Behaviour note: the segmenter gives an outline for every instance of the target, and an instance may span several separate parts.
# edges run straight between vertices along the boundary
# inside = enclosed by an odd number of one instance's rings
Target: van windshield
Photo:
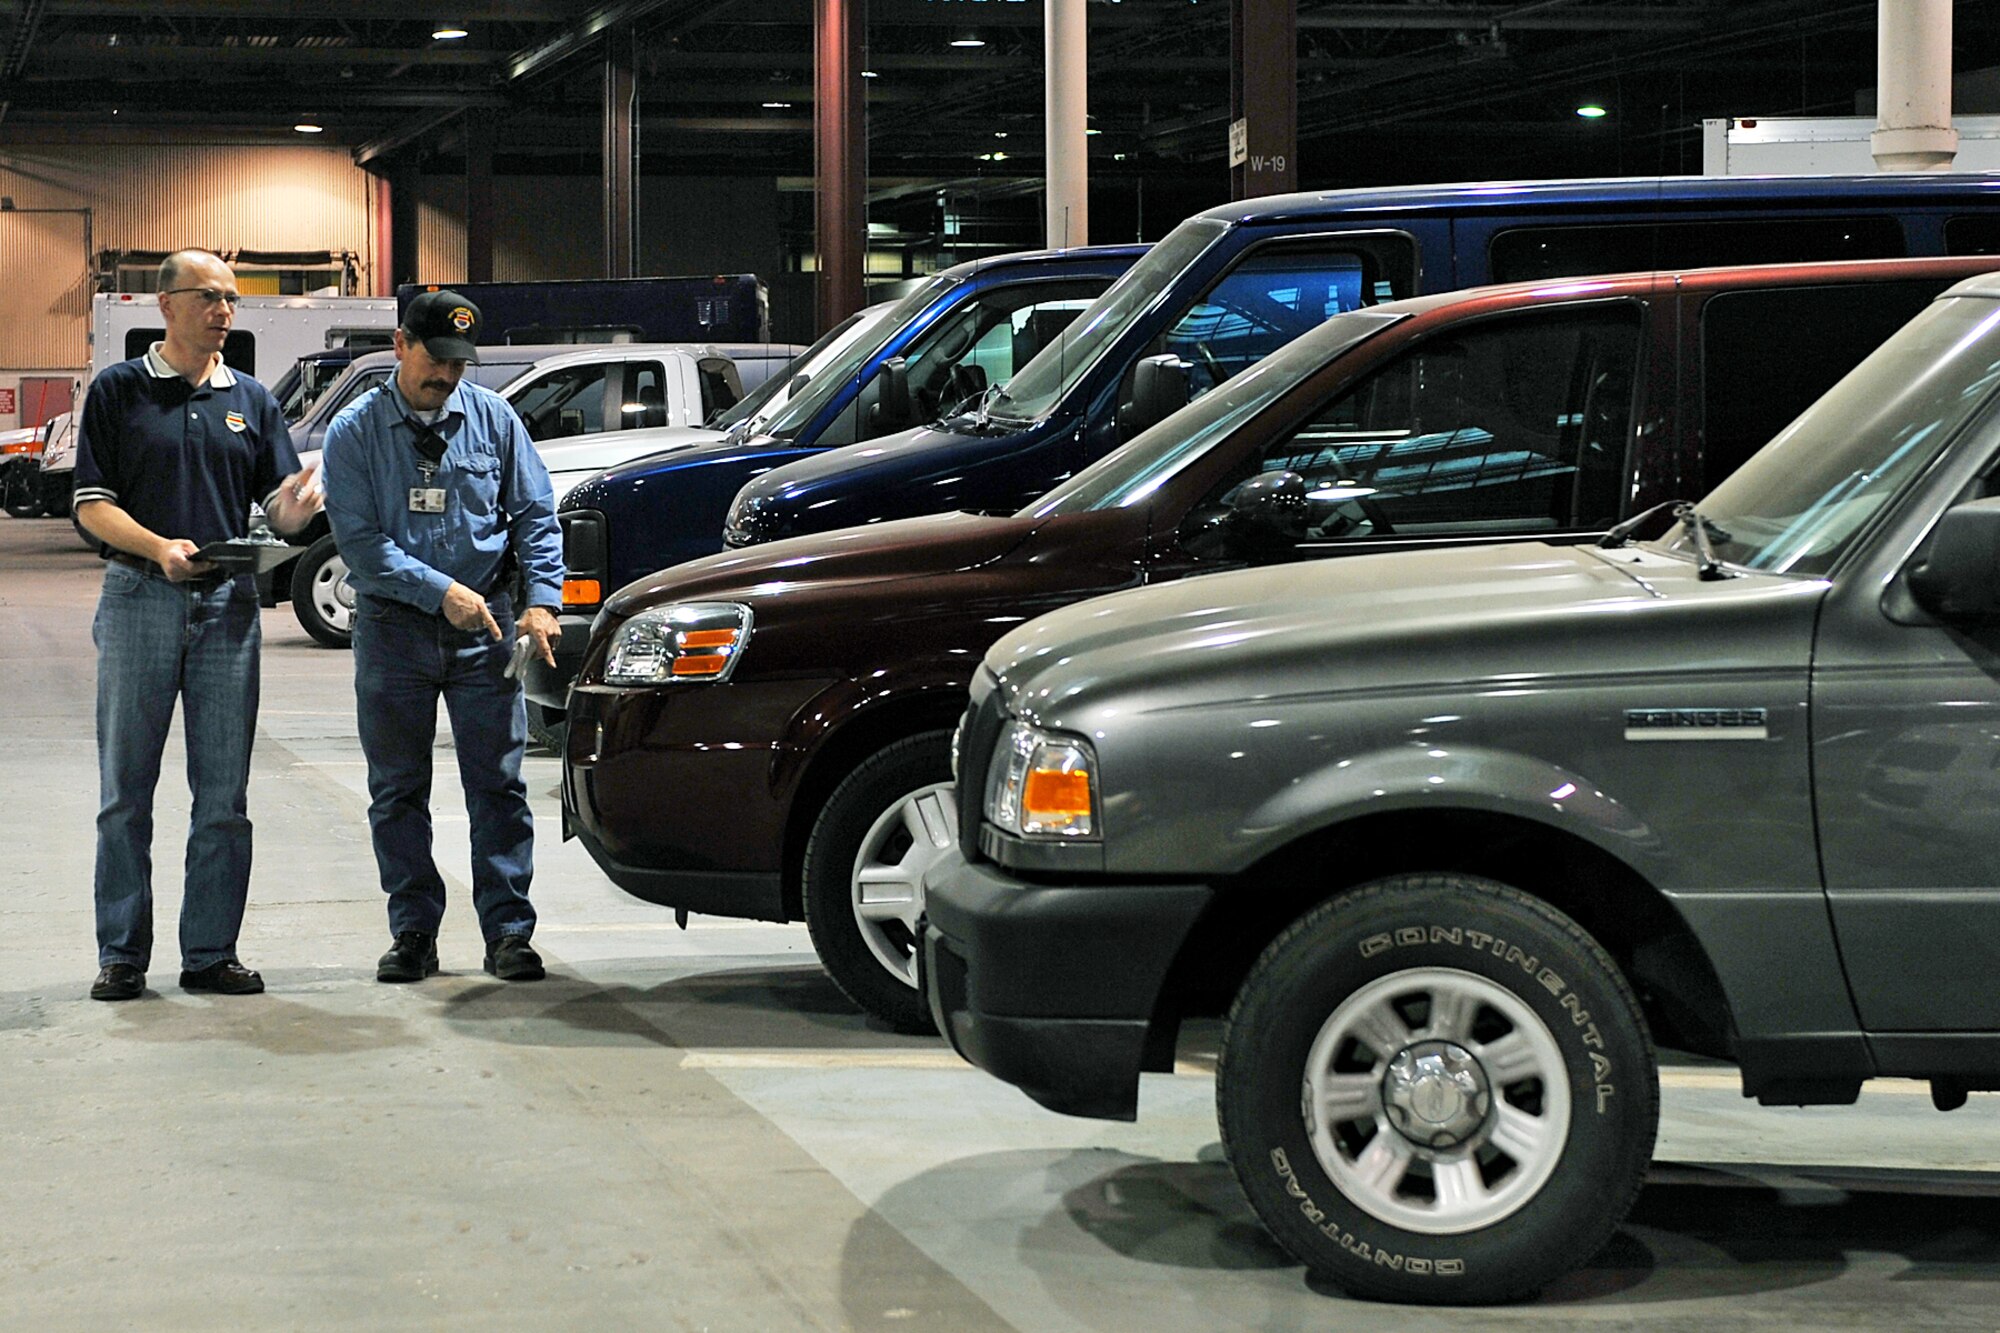
[[[1141,502],[1290,389],[1360,343],[1407,316],[1377,309],[1339,314],[1089,466],[1021,512],[1024,517],[1044,518],[1064,514],[1124,507]]]
[[[1083,378],[1135,318],[1168,292],[1175,277],[1227,231],[1227,224],[1198,216],[1183,223],[1156,245],[1006,383],[990,404],[988,416],[1022,422],[1035,421],[1048,414],[1076,383]]]
[[[2000,303],[1985,295],[1940,299],[1895,334],[1699,503],[1715,557],[1726,563],[1779,573],[1816,576],[1827,574],[1858,533],[1930,463],[2000,386]],[[1698,554],[1693,528],[1684,523],[1666,534],[1664,549],[1693,558]]]
[[[885,344],[942,295],[964,284],[962,279],[938,275],[892,306],[875,322],[866,326],[864,334],[852,338],[841,351],[824,359],[826,363],[813,372],[812,380],[780,409],[763,428],[763,433],[785,440],[794,439]]]

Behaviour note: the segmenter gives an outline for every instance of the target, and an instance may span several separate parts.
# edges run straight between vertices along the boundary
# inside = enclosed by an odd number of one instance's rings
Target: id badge
[[[439,514],[445,512],[445,489],[420,487],[408,489],[409,512],[425,514]]]

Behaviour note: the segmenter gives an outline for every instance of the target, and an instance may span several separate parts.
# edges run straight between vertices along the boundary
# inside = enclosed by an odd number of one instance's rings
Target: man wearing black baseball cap
[[[353,643],[359,734],[368,769],[371,833],[394,942],[378,964],[378,981],[415,982],[439,971],[437,937],[445,906],[445,884],[432,858],[430,799],[437,702],[447,706],[471,828],[473,906],[486,944],[484,970],[505,981],[537,980],[545,969],[529,942],[537,918],[527,896],[534,862],[532,818],[520,772],[527,734],[522,694],[510,665],[512,639],[522,639],[552,667],[564,568],[549,476],[523,425],[503,397],[462,377],[476,357],[481,312],[459,293],[438,289],[412,299],[394,336],[399,368],[389,384],[346,407],[328,428],[323,453],[327,514],[357,598]]]

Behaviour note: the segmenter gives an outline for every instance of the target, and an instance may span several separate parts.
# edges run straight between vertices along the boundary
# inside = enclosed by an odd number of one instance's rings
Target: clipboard
[[[301,554],[304,548],[282,543],[231,540],[211,543],[197,550],[191,558],[212,563],[219,570],[233,574],[267,572]]]

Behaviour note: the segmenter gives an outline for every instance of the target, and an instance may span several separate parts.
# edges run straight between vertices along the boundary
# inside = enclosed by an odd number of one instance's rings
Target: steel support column
[[[1051,247],[1088,245],[1089,241],[1087,130],[1087,71],[1088,37],[1085,0],[1047,0],[1045,22],[1046,242]]]
[[[823,331],[864,305],[866,144],[865,115],[861,75],[866,24],[865,0],[814,0],[815,70],[814,130],[816,203],[815,231],[818,268],[816,287],[817,328]]]
[[[468,111],[464,124],[466,171],[465,207],[466,227],[466,268],[464,280],[470,283],[493,281],[494,225],[494,197],[492,175],[492,160],[495,137],[494,120],[491,114],[483,111]]]
[[[607,36],[603,76],[603,201],[605,277],[622,278],[636,276],[637,233],[636,154],[636,107],[637,89],[633,57],[633,39],[629,30],[620,30]]]
[[[1231,198],[1242,199],[1297,190],[1297,0],[1231,0]],[[1242,126],[1242,144],[1236,143],[1236,125]]]
[[[387,255],[392,295],[397,284],[421,281],[426,276],[419,272],[420,239],[417,176],[416,164],[410,155],[402,155],[393,160],[387,174],[390,190],[391,228]]]
[[[1878,125],[1871,137],[1872,155],[1880,171],[1949,171],[1955,156],[1959,136],[1951,123],[1953,0],[1879,0],[1877,81]]]

